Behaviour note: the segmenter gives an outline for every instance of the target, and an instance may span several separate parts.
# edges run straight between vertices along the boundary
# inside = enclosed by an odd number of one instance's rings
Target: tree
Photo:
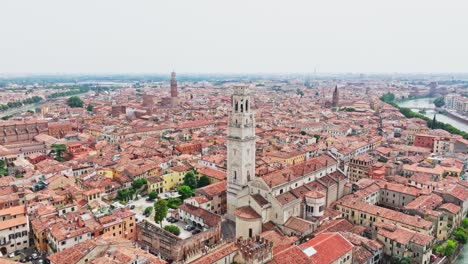
[[[90,104],[89,104],[86,109],[88,110],[86,111],[92,112],[94,108],[94,105]]]
[[[147,183],[147,180],[144,178],[139,178],[141,179],[137,179],[132,182],[132,188],[136,190],[141,188],[141,187]]]
[[[179,232],[181,232],[179,227],[175,225],[168,225],[163,228],[167,231],[168,231],[173,234],[177,236],[181,233]]]
[[[131,199],[135,193],[135,190],[130,188],[131,189],[127,189],[119,190],[117,192],[117,200],[124,202],[125,202]]]
[[[151,213],[153,209],[153,207],[149,206],[150,207],[146,207],[144,211],[144,214],[151,214]]]
[[[466,243],[468,240],[468,236],[467,232],[464,228],[460,227],[456,228],[452,234],[453,238],[457,241],[462,244],[466,244]]]
[[[450,240],[447,240],[445,244],[436,248],[436,252],[448,257],[452,256],[457,246],[457,242],[449,239]]]
[[[158,200],[154,205],[154,209],[155,211],[154,220],[155,222],[160,224],[162,228],[162,222],[165,217],[166,217],[168,210],[168,205],[166,200],[160,199],[162,200]]]
[[[186,185],[188,186],[193,190],[197,188],[197,180],[194,172],[193,171],[189,171],[185,174],[184,179],[184,185]]]
[[[466,229],[468,229],[468,218],[464,218],[462,221],[461,226]]]
[[[302,135],[306,135],[308,133],[306,131],[302,130],[301,130],[300,134]]]
[[[158,197],[158,193],[155,191],[151,191],[148,196],[149,199],[152,200],[156,199]]]
[[[180,198],[176,197],[172,197],[167,199],[166,200],[168,204],[168,207],[172,209],[176,209],[182,204],[182,200]]]
[[[313,137],[315,137],[317,141],[319,140],[321,136],[317,134],[314,134]]]
[[[51,153],[54,154],[55,158],[55,160],[60,161],[64,161],[65,159],[63,157],[63,153],[67,151],[67,146],[64,144],[52,144],[52,148]]]
[[[73,108],[82,107],[83,107],[83,102],[80,98],[76,96],[73,96],[69,98],[66,103],[67,103],[68,106]]]
[[[178,192],[182,197],[183,201],[184,200],[187,198],[191,197],[193,195],[193,191],[189,186],[185,185],[179,187]]]
[[[304,92],[302,90],[298,89],[296,90],[296,94],[300,96],[301,99],[304,95]]]
[[[206,175],[202,175],[199,180],[197,185],[199,189],[200,188],[201,188],[209,185],[210,183],[209,179]]]
[[[2,160],[0,160],[0,176],[7,176],[8,174],[8,168],[7,170],[6,165],[4,161]]]
[[[445,105],[445,102],[444,97],[438,97],[433,101],[435,102],[433,102],[435,106],[439,108]]]
[[[395,98],[395,95],[392,93],[387,93],[380,97],[381,100],[388,103],[391,102],[393,102]]]

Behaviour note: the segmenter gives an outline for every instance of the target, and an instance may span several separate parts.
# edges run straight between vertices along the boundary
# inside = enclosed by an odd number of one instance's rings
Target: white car
[[[9,254],[8,255],[9,258],[14,258],[15,257],[15,253],[13,252]]]

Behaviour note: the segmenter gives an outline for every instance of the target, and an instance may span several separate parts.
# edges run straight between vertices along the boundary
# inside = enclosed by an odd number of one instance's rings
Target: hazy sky
[[[130,0],[123,1],[117,0],[0,0],[0,73],[166,73],[174,69],[179,72],[313,72],[315,67],[318,72],[468,72],[468,1],[434,0],[306,0],[302,1],[290,0],[150,0],[146,1]]]

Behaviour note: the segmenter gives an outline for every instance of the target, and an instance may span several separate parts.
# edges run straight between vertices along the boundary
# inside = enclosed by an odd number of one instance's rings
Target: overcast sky
[[[167,73],[174,69],[178,72],[204,73],[215,72],[238,73],[270,72],[274,73],[299,72],[364,72],[468,72],[468,1],[434,0],[316,0],[278,0],[150,0],[146,1],[130,0],[78,0],[74,1],[56,0],[0,0],[0,73]]]

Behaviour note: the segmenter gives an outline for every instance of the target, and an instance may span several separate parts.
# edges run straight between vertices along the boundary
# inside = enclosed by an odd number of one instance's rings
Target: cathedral
[[[309,159],[299,164],[292,165],[261,176],[255,176],[256,147],[255,142],[255,114],[251,107],[252,100],[249,87],[244,85],[235,85],[231,100],[231,107],[228,120],[227,159],[227,212],[226,219],[235,222],[236,237],[242,237],[247,238],[256,236],[269,227],[280,228],[285,234],[296,235],[294,227],[298,225],[310,226],[313,231],[325,218],[324,212],[329,205],[350,192],[345,186],[347,179],[343,173],[339,170],[337,161],[326,154]]]

